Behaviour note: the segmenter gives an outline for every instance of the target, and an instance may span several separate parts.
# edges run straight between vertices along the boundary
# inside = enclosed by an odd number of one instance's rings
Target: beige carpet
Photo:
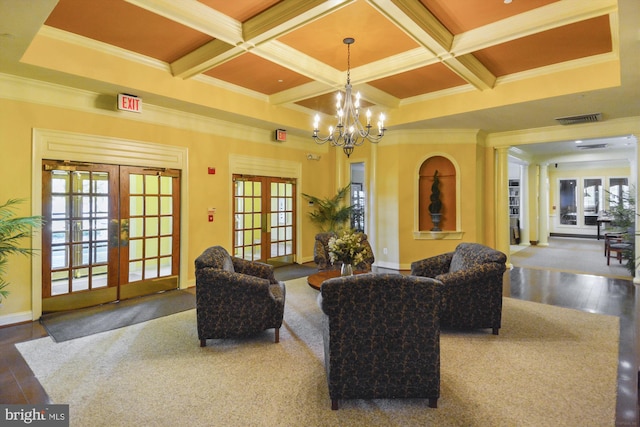
[[[562,271],[577,274],[584,274],[595,275],[619,279],[632,280],[632,276],[625,266],[627,260],[622,260],[622,264],[612,258],[609,267],[604,253],[604,244],[603,240],[576,238],[550,237],[548,246],[512,247],[511,261],[514,266],[519,267],[557,271]]]
[[[505,298],[503,327],[497,337],[486,331],[471,333],[443,332],[441,339],[441,395],[437,409],[428,408],[425,400],[344,400],[339,411],[331,411],[323,364],[320,312],[316,302],[317,292],[311,289],[303,278],[287,282],[287,303],[280,344],[273,344],[273,330],[246,340],[210,341],[208,347],[200,349],[196,331],[194,310],[184,312],[119,329],[60,343],[44,338],[18,344],[18,348],[54,402],[70,404],[71,426],[411,426],[424,425],[447,426],[614,426],[619,326],[617,317],[598,315]]]

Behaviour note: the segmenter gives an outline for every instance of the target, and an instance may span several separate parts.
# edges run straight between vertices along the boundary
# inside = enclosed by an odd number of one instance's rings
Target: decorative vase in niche
[[[343,263],[341,267],[341,276],[351,276],[353,275],[353,271],[352,264],[348,263]]]
[[[441,231],[441,228],[439,227],[441,220],[442,213],[431,213],[431,217],[433,224],[433,229],[432,227],[431,231]]]

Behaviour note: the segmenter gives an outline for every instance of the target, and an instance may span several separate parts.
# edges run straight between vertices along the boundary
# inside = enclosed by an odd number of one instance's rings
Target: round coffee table
[[[340,270],[325,270],[308,276],[307,280],[309,285],[316,290],[320,290],[322,283],[327,280],[333,278],[340,276]],[[354,274],[361,274],[368,273],[368,271],[354,271]]]

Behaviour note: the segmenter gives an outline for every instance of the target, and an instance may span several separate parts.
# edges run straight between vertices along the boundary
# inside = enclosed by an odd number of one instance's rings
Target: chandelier
[[[361,124],[359,116],[360,102],[360,92],[356,93],[355,98],[352,94],[352,87],[350,83],[350,45],[355,42],[354,38],[344,38],[343,43],[347,45],[347,81],[345,87],[345,95],[343,104],[341,92],[338,92],[336,105],[338,124],[334,127],[330,125],[328,135],[324,137],[319,136],[319,126],[320,116],[316,114],[314,120],[313,139],[318,144],[322,144],[328,142],[333,146],[342,147],[345,154],[349,157],[356,146],[361,146],[366,139],[373,143],[378,143],[382,138],[386,129],[384,126],[385,114],[380,114],[377,126],[377,135],[371,134],[371,111],[367,109],[366,116],[366,125]]]

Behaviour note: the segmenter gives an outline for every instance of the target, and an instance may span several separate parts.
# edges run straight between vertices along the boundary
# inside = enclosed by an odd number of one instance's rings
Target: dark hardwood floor
[[[505,275],[505,296],[536,302],[577,309],[589,312],[618,316],[620,320],[620,340],[616,426],[638,426],[638,357],[639,351],[636,333],[638,321],[637,313],[640,305],[640,299],[635,286],[631,281],[587,275],[582,275],[553,271],[519,268],[514,268]],[[34,404],[51,403],[49,398],[15,347],[15,343],[47,336],[46,330],[37,322],[28,323],[0,328],[0,404]]]

